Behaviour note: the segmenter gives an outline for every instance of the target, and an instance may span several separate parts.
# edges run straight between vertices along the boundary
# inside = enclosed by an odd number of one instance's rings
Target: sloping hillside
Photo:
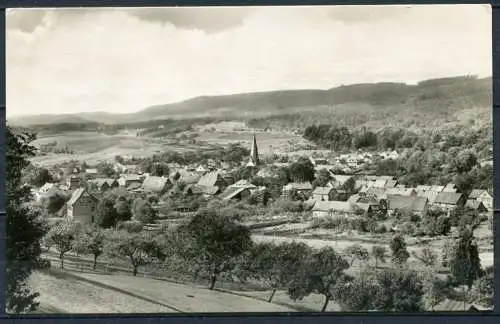
[[[207,116],[240,119],[256,119],[299,114],[304,112],[321,114],[321,118],[330,115],[351,115],[362,119],[352,121],[358,123],[374,119],[382,119],[396,115],[403,120],[407,117],[432,116],[432,119],[449,117],[462,110],[481,107],[486,109],[491,106],[492,94],[491,78],[480,79],[466,76],[423,81],[415,86],[402,83],[385,83],[348,85],[325,90],[295,90],[237,94],[220,96],[208,96],[198,97],[177,103],[161,105],[150,107],[133,114],[84,113],[76,115],[65,115],[65,119],[77,118],[104,123],[123,123],[164,118],[190,118]],[[19,125],[48,123],[51,119],[46,116],[9,119],[10,123]]]

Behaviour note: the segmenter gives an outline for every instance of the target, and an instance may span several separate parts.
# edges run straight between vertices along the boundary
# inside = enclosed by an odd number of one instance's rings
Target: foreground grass
[[[37,313],[87,313],[154,313],[173,312],[171,309],[107,289],[77,279],[69,276],[64,277],[51,275],[50,273],[34,272],[30,278],[30,285],[33,290],[40,293],[38,300],[41,305],[40,309]]]

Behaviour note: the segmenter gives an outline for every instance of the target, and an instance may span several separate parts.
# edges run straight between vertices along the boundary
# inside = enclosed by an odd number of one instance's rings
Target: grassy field
[[[34,272],[30,278],[30,285],[33,290],[40,293],[38,300],[41,306],[39,312],[46,313],[57,313],[61,312],[68,313],[145,313],[172,312],[171,309],[107,289],[70,277],[57,277],[46,273]]]
[[[295,309],[243,296],[220,291],[211,291],[205,288],[195,286],[178,284],[164,281],[140,277],[133,277],[125,275],[110,275],[90,273],[79,273],[75,272],[73,274],[84,279],[107,286],[123,290],[150,300],[154,300],[184,312],[290,312],[296,311]],[[165,312],[165,308],[161,311]]]

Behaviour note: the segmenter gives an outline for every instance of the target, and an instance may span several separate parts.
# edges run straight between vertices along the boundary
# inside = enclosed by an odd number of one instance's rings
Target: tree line
[[[481,268],[478,249],[471,230],[463,228],[447,257],[450,274],[446,280],[435,276],[438,257],[430,248],[425,248],[412,256],[422,264],[424,270],[417,271],[408,263],[411,256],[402,235],[393,235],[388,248],[374,245],[371,252],[356,243],[340,252],[331,247],[316,249],[302,243],[256,243],[252,240],[249,229],[230,216],[219,213],[217,209],[204,208],[191,218],[177,226],[167,226],[156,233],[145,231],[139,224],[123,223],[117,228],[106,230],[95,227],[83,227],[76,224],[62,223],[52,228],[44,238],[44,247],[55,248],[59,254],[60,266],[64,268],[64,255],[71,251],[92,256],[96,268],[98,257],[118,258],[128,263],[135,277],[141,267],[157,263],[178,273],[186,274],[197,280],[206,280],[208,289],[214,290],[219,281],[233,281],[256,285],[271,290],[268,301],[272,302],[277,290],[283,291],[293,300],[300,300],[314,293],[324,296],[322,311],[326,310],[330,301],[334,301],[347,311],[386,311],[415,312],[432,309],[446,298],[456,298],[456,287],[466,286],[466,294],[458,297],[466,300],[491,305],[492,291],[492,274],[490,270]],[[389,262],[389,266],[379,267]],[[369,259],[375,262],[370,266]],[[352,267],[358,261],[357,267]]]

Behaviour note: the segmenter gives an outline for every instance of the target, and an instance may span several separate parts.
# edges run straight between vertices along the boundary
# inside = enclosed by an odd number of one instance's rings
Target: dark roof
[[[412,211],[416,212],[420,212],[424,211],[428,201],[426,197],[418,196],[414,196],[392,195],[387,195],[388,207],[389,210],[396,210],[394,209]]]
[[[436,197],[434,203],[439,204],[443,204],[456,205],[462,197],[463,196],[461,193],[451,192],[440,192]]]
[[[88,193],[89,192],[86,192],[84,188],[78,188],[78,189],[74,191],[70,199],[67,203],[67,206],[71,206],[79,200],[84,194],[90,197],[95,200],[96,200],[96,198]]]

